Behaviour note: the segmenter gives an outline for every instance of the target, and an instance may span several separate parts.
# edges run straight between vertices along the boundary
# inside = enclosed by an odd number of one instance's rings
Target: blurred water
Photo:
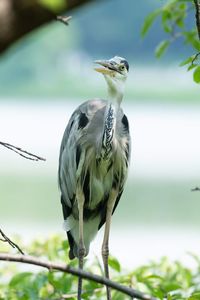
[[[199,178],[200,162],[199,156],[200,150],[199,136],[200,120],[200,106],[191,107],[187,105],[178,106],[174,105],[138,105],[123,103],[124,110],[129,119],[132,142],[132,158],[131,169],[136,177],[155,177],[174,178],[178,179],[185,178]],[[66,102],[59,102],[56,98],[55,101],[44,103],[35,102],[27,103],[16,102],[10,103],[0,102],[0,109],[1,113],[0,122],[0,131],[1,141],[6,141],[19,146],[29,151],[48,158],[46,163],[37,163],[37,167],[28,161],[16,157],[16,155],[7,150],[2,147],[0,159],[1,171],[4,172],[10,168],[13,172],[24,172],[25,169],[33,172],[56,171],[60,142],[65,128],[71,114],[76,107],[78,102],[72,103],[66,100]]]

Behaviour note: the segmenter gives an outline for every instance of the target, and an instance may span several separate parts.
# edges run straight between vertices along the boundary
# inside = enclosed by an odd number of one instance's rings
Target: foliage
[[[172,80],[168,84],[163,80],[158,85],[157,78],[153,77],[155,73],[152,68],[157,65],[152,53],[157,43],[165,39],[158,19],[161,19],[159,6],[167,1],[153,0],[149,1],[115,0],[108,1],[96,1],[96,4],[84,6],[81,10],[73,10],[73,18],[68,27],[55,21],[33,32],[27,37],[22,39],[0,59],[0,96],[8,100],[12,98],[34,100],[62,98],[79,98],[87,100],[91,97],[105,97],[105,88],[104,83],[92,70],[92,61],[99,58],[111,57],[117,54],[127,58],[131,66],[130,70],[134,77],[126,83],[130,85],[126,89],[126,98],[134,98],[139,100],[174,101],[188,101],[188,98],[199,102],[199,92],[192,87],[186,90],[187,85],[177,88],[178,80]],[[172,65],[182,56],[183,59],[193,53],[187,45],[180,48],[179,43],[173,43],[173,51],[168,51],[163,69],[166,75],[166,63]],[[154,9],[159,11],[151,34],[145,36],[145,41],[140,41],[140,28],[145,15]],[[144,74],[148,73],[149,63],[151,67],[151,74],[146,81],[143,74],[141,79],[140,71],[135,68],[140,66],[145,67]],[[194,9],[190,14],[190,23],[195,27]],[[173,69],[171,73],[177,77]],[[170,84],[175,85],[169,89]],[[162,79],[162,74],[157,76]]]
[[[56,13],[66,8],[66,2],[68,1],[64,0],[39,0],[40,3],[44,6],[51,10],[52,12]]]
[[[166,51],[171,44],[178,39],[182,37],[184,44],[189,44],[195,52],[194,56],[193,54],[186,60],[180,64],[181,66],[188,65],[188,71],[193,70],[193,78],[196,83],[200,83],[200,69],[198,59],[198,54],[200,50],[200,43],[196,26],[194,0],[168,0],[161,8],[157,9],[149,14],[144,21],[141,33],[143,37],[147,34],[150,29],[155,21],[159,17],[161,20],[162,28],[166,35],[166,39],[160,42],[160,44],[156,47],[155,54],[157,58],[160,58]],[[189,23],[193,24],[190,29]],[[193,22],[190,22],[192,18]]]
[[[166,257],[157,262],[151,262],[130,272],[124,271],[120,265],[116,258],[111,257],[109,261],[112,279],[123,284],[148,293],[160,299],[173,300],[177,299],[182,300],[195,300],[200,299],[200,277],[199,273],[200,267],[200,262],[199,258],[193,255],[196,265],[196,269],[191,270],[178,261],[170,262]],[[64,274],[60,272],[52,272],[29,266],[27,271],[21,264],[5,263],[1,262],[0,275],[0,299],[12,300],[23,299],[21,300],[56,299],[76,299],[77,278],[69,274]],[[73,266],[77,267],[77,261],[73,261],[69,262],[67,257],[68,243],[58,236],[54,236],[46,240],[38,240],[34,241],[27,247],[22,247],[26,252],[32,255],[54,261],[66,262]],[[105,288],[98,284],[84,280],[84,290],[83,299],[105,299]],[[93,273],[102,274],[101,266],[97,259],[91,263],[85,262],[85,268]],[[122,300],[127,297],[117,291],[113,291],[113,300]],[[0,251],[6,251],[10,250],[5,243],[0,243]]]

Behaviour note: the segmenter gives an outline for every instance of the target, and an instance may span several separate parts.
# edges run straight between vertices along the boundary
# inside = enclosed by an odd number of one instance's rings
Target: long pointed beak
[[[114,72],[112,71],[117,71],[117,70],[109,60],[97,60],[93,62],[97,64],[98,64],[104,67],[105,68],[97,67],[99,68],[94,68],[94,70],[103,74],[111,74]]]

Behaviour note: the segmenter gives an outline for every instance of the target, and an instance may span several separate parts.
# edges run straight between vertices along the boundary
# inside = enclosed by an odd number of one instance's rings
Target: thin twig
[[[25,150],[21,149],[21,148],[5,142],[1,142],[0,140],[0,145],[1,145],[12,151],[13,151],[19,155],[27,159],[34,161],[38,161],[40,160],[45,161],[46,159],[39,156],[31,153]]]
[[[97,262],[97,264],[101,272],[102,277],[104,273],[104,271],[101,264],[98,256],[96,255],[95,254],[95,258]]]
[[[16,262],[29,264],[39,266],[46,268],[51,271],[54,270],[60,271],[65,273],[69,273],[75,276],[81,277],[85,279],[89,280],[108,286],[125,294],[134,298],[140,299],[143,300],[157,300],[157,299],[134,289],[125,286],[112,281],[106,278],[78,269],[71,267],[71,266],[59,263],[56,263],[48,261],[43,261],[35,257],[26,255],[16,255],[4,253],[0,253],[0,260],[3,261]]]
[[[68,26],[69,24],[69,20],[73,19],[72,18],[72,16],[66,16],[68,17],[62,16],[57,16],[56,19],[64,24]]]
[[[194,65],[195,61],[196,61],[200,54],[200,52],[199,52],[195,54],[193,60],[192,58],[191,64]]]
[[[24,254],[24,253],[18,245],[8,238],[8,236],[6,236],[4,232],[0,229],[0,233],[3,238],[0,238],[0,241],[9,243],[9,244],[12,248],[16,248],[23,256]]]
[[[195,15],[196,19],[196,25],[199,39],[200,41],[200,0],[194,0],[195,7],[196,13]]]

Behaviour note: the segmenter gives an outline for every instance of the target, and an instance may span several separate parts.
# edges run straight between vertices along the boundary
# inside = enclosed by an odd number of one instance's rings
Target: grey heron
[[[83,260],[89,251],[90,243],[97,233],[100,228],[105,224],[102,253],[105,275],[109,279],[108,257],[109,253],[109,236],[111,221],[111,217],[115,210],[122,194],[127,176],[130,156],[130,143],[129,126],[127,118],[120,106],[123,96],[125,83],[129,69],[128,62],[123,58],[116,56],[108,60],[99,60],[94,62],[99,66],[94,69],[103,74],[108,86],[108,100],[97,99],[93,99],[83,103],[75,110],[70,119],[64,133],[60,149],[59,166],[59,183],[61,194],[61,201],[64,218],[64,226],[68,239],[70,248],[69,255],[70,260],[76,257],[79,259],[79,268],[83,269]],[[82,279],[79,277],[78,290],[78,300],[81,300],[82,286]],[[110,289],[107,286],[107,300],[111,299]]]

